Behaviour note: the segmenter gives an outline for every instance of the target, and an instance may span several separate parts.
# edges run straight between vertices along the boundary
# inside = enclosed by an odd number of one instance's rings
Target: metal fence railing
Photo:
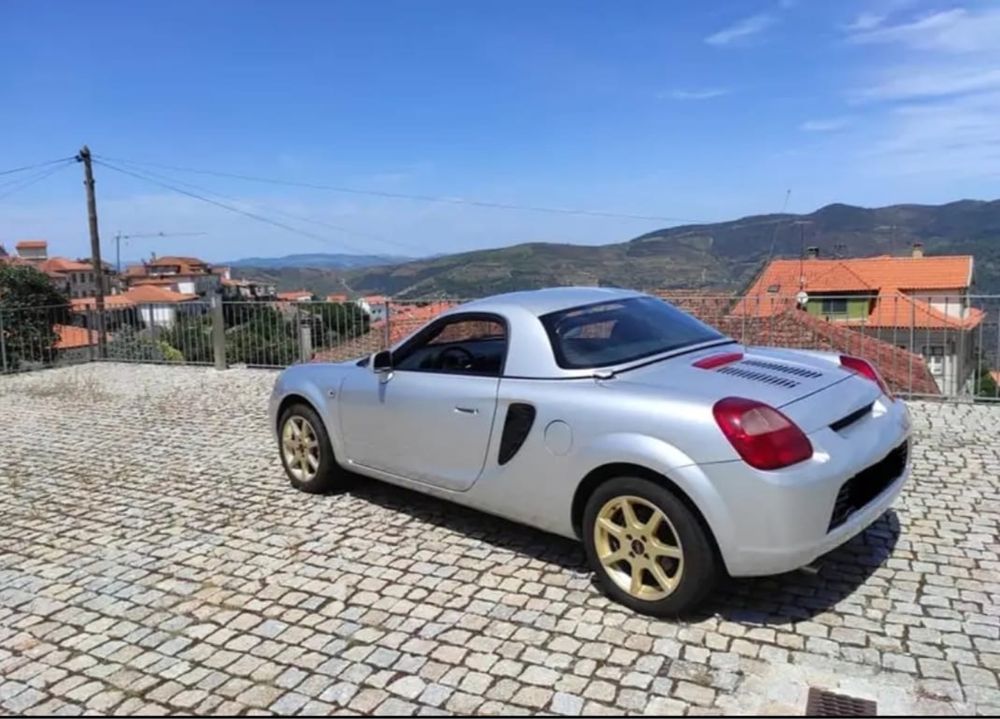
[[[224,301],[220,298],[169,303],[127,304],[118,296],[109,296],[103,313],[98,313],[91,300],[76,300],[66,305],[39,307],[0,307],[0,372],[9,373],[65,364],[101,360],[276,368],[307,361],[340,361],[354,359],[394,345],[438,315],[460,303],[456,300],[389,300],[373,305],[361,302]],[[744,344],[830,351],[861,356],[876,364],[893,390],[903,395],[1000,400],[1000,295],[908,294],[871,295],[862,293],[831,295],[813,291],[808,298],[767,293],[747,296],[655,291],[660,296]]]

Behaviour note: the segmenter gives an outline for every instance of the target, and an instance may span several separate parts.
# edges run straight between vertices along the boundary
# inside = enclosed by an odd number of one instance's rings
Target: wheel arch
[[[628,476],[640,477],[665,487],[678,497],[693,514],[705,532],[717,557],[722,560],[723,556],[715,533],[700,508],[686,491],[677,483],[662,473],[645,466],[629,462],[612,462],[594,468],[579,483],[573,497],[571,508],[571,521],[573,530],[577,537],[582,539],[582,527],[584,510],[589,499],[599,486],[615,477]],[[726,566],[723,560],[719,566]]]
[[[282,416],[288,408],[294,404],[303,404],[311,408],[322,420],[323,416],[322,412],[316,407],[315,403],[303,394],[296,392],[292,392],[283,397],[278,406],[275,417],[275,429],[280,432],[280,424]]]

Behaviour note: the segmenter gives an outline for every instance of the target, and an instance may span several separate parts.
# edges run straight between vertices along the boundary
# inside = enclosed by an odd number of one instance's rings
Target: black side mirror
[[[392,367],[392,356],[390,350],[386,350],[375,353],[372,359],[372,370],[377,373],[391,371]]]

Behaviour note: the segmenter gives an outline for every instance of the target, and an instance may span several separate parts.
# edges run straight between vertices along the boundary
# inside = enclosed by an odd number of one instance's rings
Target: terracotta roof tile
[[[54,346],[56,350],[66,350],[94,346],[98,344],[98,332],[84,328],[68,325],[57,324],[52,327],[58,338]]]
[[[175,304],[192,301],[199,299],[197,295],[193,294],[178,293],[155,285],[143,285],[129,289],[126,293],[106,296],[104,302],[106,308],[117,308],[148,304]],[[90,309],[95,306],[97,300],[93,297],[71,299],[71,304],[74,310]]]
[[[979,325],[985,315],[979,308],[969,308],[964,318],[955,317],[932,307],[927,301],[909,296],[895,289],[894,291],[880,294],[869,316],[858,323],[874,327],[937,328],[972,329]]]
[[[911,292],[952,290],[957,293],[965,291],[971,284],[974,258],[964,255],[954,256],[891,257],[886,256],[865,258],[837,259],[774,260],[765,268],[744,297],[733,308],[734,314],[749,317],[766,317],[782,313],[794,307],[796,294],[802,289],[811,294],[856,293],[870,292],[874,296],[895,298],[905,291]],[[979,321],[974,310],[970,310],[965,322],[951,318],[928,307],[924,315],[928,327],[975,326]],[[886,306],[877,301],[866,324],[870,326],[890,326],[900,320],[891,314],[887,317],[883,313]]]
[[[43,262],[39,265],[39,269],[46,273],[85,272],[93,271],[93,267],[90,263],[86,263],[61,257],[52,257]]]
[[[15,248],[19,250],[24,249],[47,249],[47,241],[41,240],[24,240],[16,243]]]

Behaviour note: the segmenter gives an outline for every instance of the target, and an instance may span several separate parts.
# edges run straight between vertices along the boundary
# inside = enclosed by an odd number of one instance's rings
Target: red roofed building
[[[44,261],[47,257],[47,242],[43,240],[23,240],[16,243],[15,248],[18,256],[25,260],[32,261]]]
[[[313,295],[311,291],[303,289],[301,290],[297,290],[281,292],[277,292],[277,300],[284,302],[308,302],[313,299]]]
[[[98,344],[99,333],[92,329],[70,325],[57,324],[52,327],[57,337],[54,348],[59,354],[60,360],[79,361],[84,361],[91,358],[92,351]]]
[[[941,391],[947,394],[958,394],[970,389],[975,373],[977,330],[983,319],[983,312],[971,305],[970,289],[973,284],[974,261],[972,256],[926,256],[917,244],[911,256],[838,259],[821,259],[814,248],[806,259],[776,259],[766,266],[743,298],[734,306],[732,314],[746,319],[760,319],[781,315],[805,301],[802,307],[808,315],[843,325],[923,356]]]
[[[148,326],[169,327],[173,325],[180,314],[196,314],[206,311],[207,303],[200,301],[197,295],[189,293],[178,293],[164,287],[153,285],[142,285],[131,289],[121,294],[106,296],[104,302],[105,310],[110,313],[132,310],[136,311],[138,318]],[[92,297],[71,299],[71,309],[81,314],[96,309],[96,299]]]
[[[122,277],[128,288],[146,285],[163,287],[182,294],[196,294],[202,296],[216,291],[222,284],[222,280],[228,275],[228,268],[214,268],[209,264],[197,258],[182,256],[166,256],[158,258],[154,256],[151,260],[140,265],[127,267]]]

